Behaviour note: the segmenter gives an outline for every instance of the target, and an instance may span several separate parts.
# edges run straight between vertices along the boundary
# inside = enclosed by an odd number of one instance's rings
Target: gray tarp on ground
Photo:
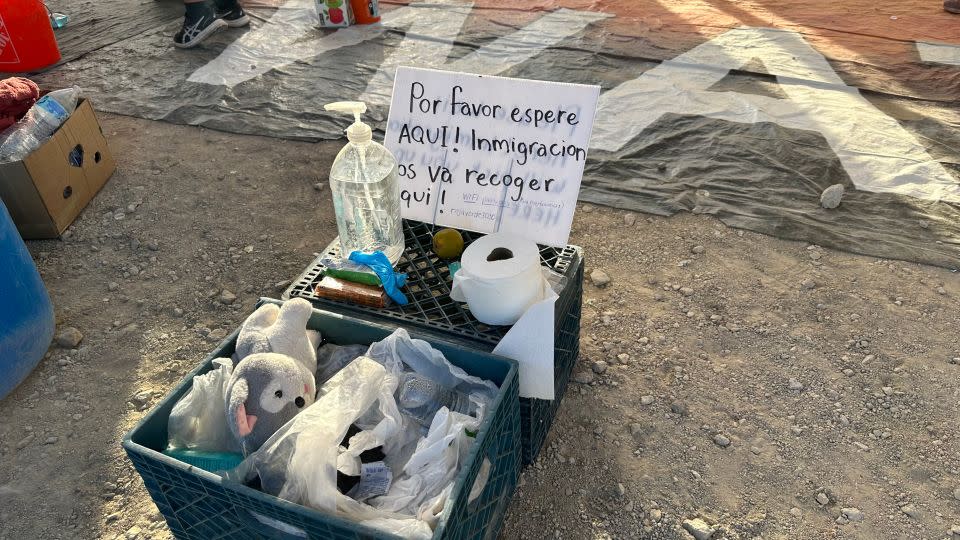
[[[413,55],[399,60],[411,64],[428,61],[422,53],[436,47],[445,67],[475,66],[491,74],[602,85],[604,93],[657,67],[662,63],[632,54],[630,41],[607,35],[595,20],[567,10],[516,14],[516,25],[458,5],[421,5],[407,21],[400,14],[384,31],[357,27],[336,34],[341,46],[328,51],[331,32],[312,28],[302,8],[309,0],[292,0],[281,10],[259,9],[252,29],[220,33],[199,49],[185,51],[172,48],[169,41],[180,22],[168,22],[170,4],[141,2],[148,24],[131,33],[136,24],[117,23],[110,27],[120,39],[109,46],[72,37],[66,47],[81,57],[38,78],[46,86],[81,85],[101,110],[240,133],[309,140],[340,138],[346,119],[323,113],[322,104],[364,95],[375,103],[369,116],[381,127],[387,113],[382,85],[372,85],[398,59],[390,56],[408,39],[419,44]],[[858,190],[832,146],[818,130],[800,129],[758,119],[734,120],[721,115],[667,111],[615,150],[591,149],[580,199],[665,216],[681,210],[712,214],[732,226],[881,257],[904,259],[955,268],[960,262],[960,205],[892,193]],[[920,143],[947,184],[960,182],[960,104],[943,100],[943,88],[935,88],[927,98],[874,91],[862,93],[869,104],[897,120],[898,128]],[[736,69],[708,88],[719,97],[730,92],[788,103],[786,94],[761,61]],[[493,62],[456,64],[482,47],[499,44],[495,38],[508,37],[543,18],[536,30],[501,49]],[[848,187],[842,206],[832,212],[818,206],[820,191],[837,182]],[[935,65],[937,72],[960,81],[960,66]],[[618,103],[623,121],[646,103]],[[823,83],[802,74],[786,84],[815,87]],[[434,26],[423,25],[423,14],[440,13]],[[214,82],[222,75],[229,85],[191,82],[190,77]],[[466,21],[451,30],[451,18]],[[247,80],[236,74],[250,69]],[[524,54],[531,41],[540,43]]]
[[[68,25],[55,31],[63,63],[74,60],[86,54],[129,38],[148,32],[182,18],[183,14],[183,5],[179,2],[148,0],[139,0],[132,2],[128,0],[50,0],[45,2],[50,9],[68,14],[69,18]]]

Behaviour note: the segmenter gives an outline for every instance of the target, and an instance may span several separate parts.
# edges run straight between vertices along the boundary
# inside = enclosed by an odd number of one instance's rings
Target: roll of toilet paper
[[[461,267],[454,277],[451,299],[467,302],[472,314],[481,322],[492,325],[513,325],[530,306],[543,298],[544,279],[540,264],[539,249],[534,242],[510,234],[496,233],[482,237],[469,245],[461,256]]]

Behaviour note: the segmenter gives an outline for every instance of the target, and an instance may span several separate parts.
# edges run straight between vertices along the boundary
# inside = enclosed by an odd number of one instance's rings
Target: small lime
[[[464,242],[462,236],[458,230],[447,228],[441,230],[434,234],[432,242],[434,253],[439,257],[445,259],[454,259],[460,256],[464,249]]]

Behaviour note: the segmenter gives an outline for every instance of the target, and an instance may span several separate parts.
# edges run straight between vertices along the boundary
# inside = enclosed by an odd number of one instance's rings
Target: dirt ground
[[[577,214],[571,242],[585,247],[588,275],[599,269],[611,279],[605,287],[585,283],[581,359],[539,462],[524,472],[501,537],[512,539],[694,538],[684,525],[702,538],[763,539],[865,538],[960,539],[960,356],[958,312],[960,276],[943,269],[862,257],[730,229],[710,217],[685,215],[667,219],[584,205]],[[341,143],[307,144],[243,136],[103,114],[99,115],[120,167],[63,240],[28,243],[55,303],[59,328],[76,327],[85,336],[76,350],[54,346],[35,372],[0,405],[0,540],[69,538],[169,538],[169,532],[120,446],[120,437],[250,311],[259,296],[276,296],[336,233],[328,189],[316,191]],[[238,298],[225,304],[224,289]]]

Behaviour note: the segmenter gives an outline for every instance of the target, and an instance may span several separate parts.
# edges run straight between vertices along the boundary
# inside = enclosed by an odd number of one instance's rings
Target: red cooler
[[[41,0],[0,0],[0,72],[25,72],[38,70],[56,63],[61,58],[47,11]]]

